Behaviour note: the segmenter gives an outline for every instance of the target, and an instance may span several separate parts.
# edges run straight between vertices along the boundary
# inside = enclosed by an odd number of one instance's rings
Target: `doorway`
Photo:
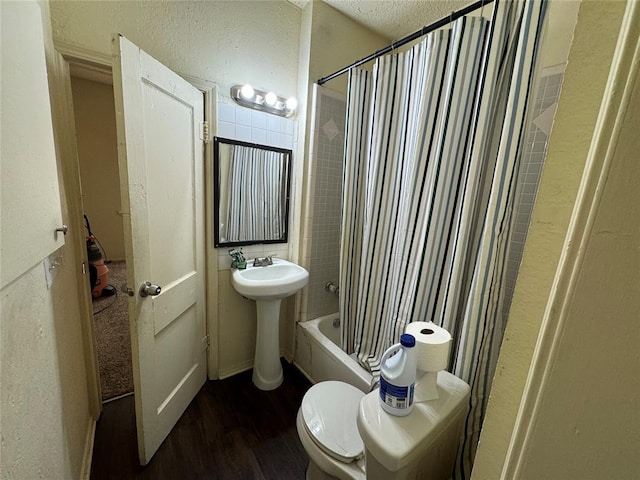
[[[199,190],[190,196],[205,201],[193,218],[201,219],[191,223],[197,227],[195,234],[198,239],[206,240],[207,245],[211,243],[209,213],[204,210],[204,206],[211,204],[213,195],[211,184],[207,189],[203,178],[212,176],[210,162],[203,161],[211,156],[209,125],[216,117],[217,87],[212,82],[183,75],[184,80],[122,37],[117,37],[121,47],[125,46],[127,68],[136,68],[142,60],[160,77],[149,79],[140,71],[126,77],[129,81],[134,78],[135,85],[123,81],[122,69],[112,76],[111,58],[82,48],[60,45],[56,46],[69,67],[69,91],[75,103],[74,112],[77,133],[78,156],[75,171],[82,174],[78,175],[71,186],[79,193],[78,198],[79,204],[91,202],[94,191],[105,195],[97,198],[104,205],[108,192],[115,192],[123,185],[134,185],[161,194],[160,200],[166,200],[166,192],[183,192],[181,196],[189,198],[181,186],[172,185],[168,187],[167,178],[161,175],[151,178],[139,175],[141,169],[129,167],[164,159],[160,164],[166,166],[175,166],[173,162],[167,162],[166,142],[174,142],[174,147],[184,149],[184,136],[188,136],[188,155],[179,154],[170,158],[191,159],[191,166],[173,173],[169,178],[173,180],[184,177],[185,172],[191,172],[195,179],[190,185]],[[178,288],[196,279],[202,284],[200,276],[204,276],[217,285],[217,256],[206,258],[204,251],[199,257],[199,265],[197,270],[177,279],[166,278],[165,271],[156,272],[150,265],[160,268],[175,264],[175,256],[165,255],[152,245],[131,245],[132,238],[136,239],[167,238],[164,230],[154,237],[148,234],[148,229],[152,224],[160,230],[169,228],[169,233],[175,230],[176,222],[167,222],[165,216],[153,215],[152,219],[161,219],[160,223],[149,222],[148,207],[145,219],[140,218],[146,213],[139,207],[150,206],[128,190],[114,195],[114,204],[126,206],[126,212],[115,210],[119,218],[114,225],[125,227],[118,238],[123,238],[126,248],[127,278],[130,285],[140,285],[141,278],[159,278],[158,283],[164,285],[161,296],[140,301],[134,289],[128,288],[127,293],[117,292],[129,305],[133,293],[136,303],[136,318],[130,318],[125,324],[130,327],[130,334],[119,334],[129,341],[124,345],[136,345],[131,363],[125,362],[135,373],[136,426],[138,433],[138,444],[141,464],[146,464],[174,424],[176,419],[186,407],[185,403],[194,397],[192,382],[185,382],[198,374],[198,378],[218,378],[217,349],[208,348],[210,340],[207,330],[215,334],[210,336],[213,344],[217,339],[217,288],[208,291],[208,302],[203,301],[207,293],[203,287],[197,305],[198,315],[203,321],[204,331],[188,330],[194,342],[179,355],[175,356],[175,345],[184,346],[184,338],[168,338],[184,332],[185,328],[174,328],[173,324],[180,326],[186,322],[175,323],[173,316],[191,319],[191,299],[194,288]],[[85,166],[96,157],[91,151],[87,155],[80,146],[83,127],[88,127],[88,137],[94,139],[111,127],[115,129],[115,103],[121,105],[117,113],[129,117],[118,125],[134,129],[124,132],[124,143],[120,143],[114,134],[109,144],[111,148],[124,148],[125,152],[112,153],[110,164],[115,167],[115,182],[111,182],[112,188],[105,190],[107,173],[104,177],[95,174],[99,167],[88,171],[99,179],[89,191]],[[185,116],[183,111],[179,117],[189,124],[179,123],[176,129],[163,120],[170,119],[175,124],[178,115],[153,113],[149,115],[140,114],[140,102],[130,108],[123,104],[124,86],[133,97],[140,94],[139,83],[144,83],[144,91],[154,96],[154,100],[147,105],[154,109],[158,105],[158,98],[185,110],[179,105],[186,106],[195,113]],[[84,105],[76,87],[81,80],[89,80],[92,88],[108,85],[105,104],[111,106],[111,120],[98,124],[94,122],[99,110],[90,106],[83,117],[78,109]],[[92,338],[86,347],[91,353],[93,379],[97,380],[104,371],[96,343],[100,347],[98,318],[86,317],[87,328]],[[152,385],[181,373],[185,365],[178,365],[175,359],[184,359],[187,363],[197,354],[197,364],[188,364],[183,376],[186,381],[179,381],[175,388],[170,386],[166,393],[167,382],[162,385],[160,390]],[[152,340],[157,343],[159,332],[165,340],[160,353],[171,350],[172,362],[155,362],[154,357],[159,351],[146,340]],[[152,152],[146,157],[131,144],[130,139],[138,138],[142,131]],[[165,95],[177,86],[182,87],[180,93],[188,96],[185,101],[176,103],[176,94]],[[172,369],[157,375],[152,371],[158,365],[172,365]],[[90,219],[93,233],[100,239],[102,234],[95,221]],[[92,390],[94,401],[98,399],[98,384],[94,381]],[[88,95],[87,105],[95,102],[96,91]],[[110,261],[116,257],[107,250],[105,254]],[[157,120],[148,125],[139,121],[145,119]],[[122,157],[127,171],[120,171]],[[134,206],[136,221],[123,221],[131,219]],[[102,315],[101,309],[93,308],[97,315]],[[162,255],[151,259],[153,251]],[[106,350],[113,350],[112,345],[106,344]],[[116,60],[121,61],[123,55],[121,51]],[[176,138],[177,132],[181,132],[182,138]],[[146,58],[135,61],[136,56]],[[159,398],[163,395],[168,392],[168,397]],[[167,211],[166,205],[160,209]],[[90,209],[82,207],[86,213]],[[112,229],[107,228],[108,233],[112,233]],[[119,62],[116,67],[123,68]],[[132,171],[135,179],[131,179]]]
[[[82,192],[87,234],[92,233],[95,237],[95,242],[108,270],[105,289],[96,288],[92,299],[94,328],[103,402],[114,400],[133,393],[133,385],[130,330],[128,311],[128,296],[121,291],[121,286],[126,283],[126,269],[119,175],[113,85],[107,82],[72,76],[71,81]]]

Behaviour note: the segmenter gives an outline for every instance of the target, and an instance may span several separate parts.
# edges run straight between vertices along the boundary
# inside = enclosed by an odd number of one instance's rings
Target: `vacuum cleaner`
[[[97,239],[91,230],[90,224],[87,216],[84,215],[85,226],[88,232],[86,241],[89,266],[89,276],[91,292],[93,298],[112,296],[116,293],[115,287],[108,284],[108,274],[109,270],[105,263],[103,255]]]

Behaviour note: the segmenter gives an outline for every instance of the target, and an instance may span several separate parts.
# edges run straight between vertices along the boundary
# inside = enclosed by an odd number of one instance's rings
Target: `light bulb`
[[[294,97],[289,97],[286,101],[286,106],[287,110],[292,111],[294,111],[296,108],[298,104],[298,102],[296,98]]]
[[[276,103],[278,99],[276,94],[272,92],[268,92],[265,96],[265,103],[270,106],[274,106]]]
[[[240,91],[241,96],[246,99],[251,99],[253,98],[255,93],[254,89],[251,85],[247,84],[244,84]]]

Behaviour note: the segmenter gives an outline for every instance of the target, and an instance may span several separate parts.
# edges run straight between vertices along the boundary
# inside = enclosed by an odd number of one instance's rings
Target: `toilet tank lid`
[[[316,443],[326,452],[338,460],[348,463],[361,456],[364,450],[364,446],[357,429],[356,420],[361,399],[365,396],[363,392],[349,384],[335,381],[325,381],[312,386],[306,393],[303,399],[301,409],[306,428]]]
[[[432,441],[454,421],[466,412],[470,389],[464,381],[445,371],[438,372],[437,382],[439,399],[415,403],[411,414],[404,417],[392,416],[380,408],[377,389],[366,395],[360,404],[357,426],[368,454],[371,453],[388,471],[397,471],[421,457],[424,451],[431,445]]]

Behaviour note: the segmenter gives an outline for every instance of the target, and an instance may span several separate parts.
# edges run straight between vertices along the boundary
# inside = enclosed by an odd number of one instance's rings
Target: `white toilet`
[[[446,480],[451,476],[465,416],[467,411],[470,388],[465,382],[445,371],[437,373],[438,399],[415,403],[411,414],[404,417],[397,417],[387,414],[379,405],[378,390],[365,394],[349,384],[333,381],[321,382],[311,387],[304,397],[297,418],[297,428],[300,439],[310,459],[306,476],[307,480],[329,479],[354,480],[388,480],[409,479]]]

